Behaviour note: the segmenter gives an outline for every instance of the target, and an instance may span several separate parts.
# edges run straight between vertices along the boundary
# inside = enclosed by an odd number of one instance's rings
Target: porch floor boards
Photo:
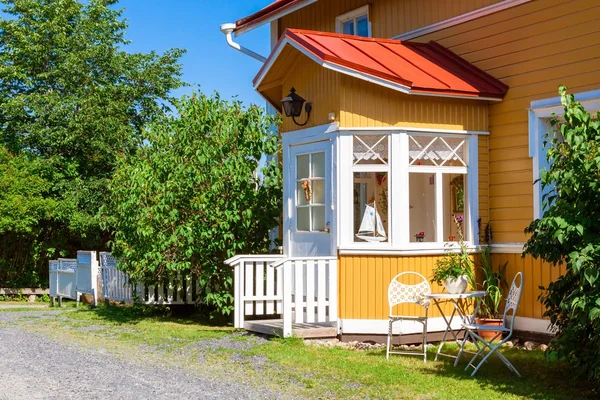
[[[292,335],[299,338],[335,338],[337,335],[337,328],[330,323],[324,322],[326,323],[292,323]],[[244,328],[248,331],[259,333],[272,336],[283,336],[283,319],[274,319],[270,320],[262,320],[244,321]]]

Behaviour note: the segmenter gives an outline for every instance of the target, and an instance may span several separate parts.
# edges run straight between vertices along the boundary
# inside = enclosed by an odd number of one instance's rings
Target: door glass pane
[[[354,20],[349,20],[351,21],[344,22],[343,25],[343,33],[349,35],[354,35]]]
[[[312,209],[312,230],[315,231],[324,231],[325,227],[325,206],[313,206]]]
[[[312,177],[321,177],[321,178],[325,177],[325,160],[324,153],[316,153],[312,155],[312,162],[313,166]]]
[[[436,242],[436,220],[435,213],[436,207],[435,196],[435,174],[423,173],[409,173],[409,208],[410,220],[409,222],[410,242]]]
[[[312,204],[324,204],[325,202],[325,181],[322,179],[318,180],[313,180],[312,183]]]
[[[301,207],[297,208],[297,230],[300,231],[309,231],[310,229],[310,208],[308,207]]]
[[[443,185],[444,191],[443,195],[444,209],[444,233],[443,240],[451,242],[460,240],[460,235],[465,233],[464,227],[467,225],[465,209],[466,193],[466,175],[458,174],[443,174]],[[464,239],[467,240],[466,236]]]
[[[298,198],[296,199],[297,203],[296,204],[301,206],[304,205],[308,204],[308,202],[306,198],[309,194],[308,189],[305,190],[304,187],[311,181],[307,180],[305,181],[301,181],[297,182],[296,197]]]
[[[301,156],[297,156],[297,179],[308,178],[310,177],[309,159],[309,155],[299,155]]]
[[[382,242],[387,241],[388,227],[388,184],[387,173],[383,172],[374,172],[366,173],[354,173],[354,189],[353,198],[354,204],[353,208],[354,212],[354,242]]]
[[[357,27],[357,31],[356,35],[359,36],[365,37],[369,37],[368,26],[368,20],[367,15],[366,15],[359,17],[356,21]]]

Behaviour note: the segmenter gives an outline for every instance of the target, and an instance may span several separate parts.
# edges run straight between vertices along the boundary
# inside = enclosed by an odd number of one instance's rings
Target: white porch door
[[[330,140],[316,143],[298,145],[290,148],[289,171],[286,182],[288,222],[287,227],[288,239],[287,254],[292,257],[319,256],[330,256],[335,255],[335,239],[332,230],[334,225],[332,207],[332,177],[331,144]]]

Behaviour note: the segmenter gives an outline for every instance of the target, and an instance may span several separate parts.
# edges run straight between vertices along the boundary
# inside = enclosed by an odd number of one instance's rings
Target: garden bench
[[[49,289],[33,288],[21,288],[17,289],[13,288],[0,288],[0,296],[27,296],[29,302],[35,302],[37,297],[38,296],[49,295]]]

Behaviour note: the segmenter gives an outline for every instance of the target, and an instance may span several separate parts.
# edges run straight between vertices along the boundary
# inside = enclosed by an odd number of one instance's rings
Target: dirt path
[[[54,339],[49,335],[32,332],[17,322],[25,318],[56,318],[57,312],[39,311],[0,312],[0,399],[201,399],[254,399],[279,398],[277,394],[252,389],[243,384],[243,378],[232,384],[231,379],[226,381],[213,376],[174,366],[166,367],[157,364],[157,358],[129,360],[98,348],[88,348]]]

